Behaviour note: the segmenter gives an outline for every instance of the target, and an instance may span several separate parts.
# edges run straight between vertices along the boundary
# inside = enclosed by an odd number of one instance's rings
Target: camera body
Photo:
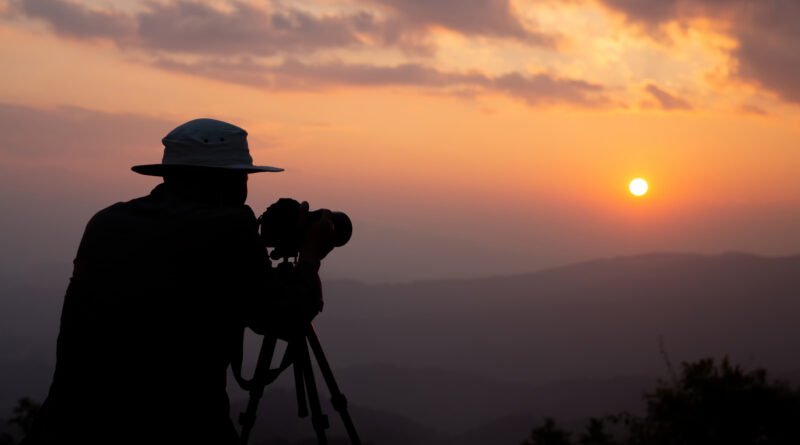
[[[302,203],[290,198],[282,198],[268,207],[258,220],[260,235],[263,243],[266,247],[274,249],[271,256],[275,258],[283,258],[296,257],[301,249],[310,226],[323,218],[325,214],[329,213],[333,228],[331,243],[334,247],[341,247],[349,241],[352,234],[352,222],[345,213],[321,209],[310,211],[307,203]]]

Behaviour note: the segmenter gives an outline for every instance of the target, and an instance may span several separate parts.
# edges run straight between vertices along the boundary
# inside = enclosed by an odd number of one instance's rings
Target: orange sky
[[[800,56],[793,53],[800,39],[792,30],[800,11],[791,1],[763,0],[756,7],[743,0],[642,0],[634,9],[622,0],[472,1],[306,1],[289,3],[168,0],[153,3],[74,0],[0,0],[0,150],[4,188],[0,196],[9,216],[0,245],[9,252],[0,265],[70,260],[86,220],[102,206],[146,193],[155,182],[128,172],[129,165],[160,160],[160,138],[174,126],[198,116],[226,119],[249,130],[255,161],[287,168],[285,174],[252,176],[250,205],[258,212],[278,196],[288,195],[348,212],[356,219],[356,238],[326,266],[328,274],[372,281],[519,272],[593,257],[661,250],[713,252],[743,250],[766,254],[785,254],[800,251],[800,230],[797,226],[800,117]],[[638,175],[649,180],[652,191],[642,200],[627,194],[627,182]],[[62,222],[55,231],[40,219],[45,214]]]

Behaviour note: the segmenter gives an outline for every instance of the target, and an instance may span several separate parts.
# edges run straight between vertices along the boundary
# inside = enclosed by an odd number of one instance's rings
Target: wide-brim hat
[[[137,165],[130,168],[135,172],[145,175],[160,176],[170,172],[189,169],[216,169],[243,171],[247,173],[270,172],[280,172],[284,170],[278,167],[253,165],[253,160],[250,154],[247,139],[247,132],[241,128],[223,121],[205,118],[201,118],[187,122],[177,127],[163,138],[164,152],[161,164],[153,164]]]

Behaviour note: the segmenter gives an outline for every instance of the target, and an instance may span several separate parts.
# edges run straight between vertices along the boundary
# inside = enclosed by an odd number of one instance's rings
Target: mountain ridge
[[[512,279],[535,276],[545,274],[556,273],[583,267],[622,262],[630,260],[634,261],[643,260],[664,260],[668,259],[677,260],[683,259],[694,260],[711,260],[744,259],[759,261],[800,261],[800,254],[782,255],[765,255],[736,250],[717,253],[700,253],[657,251],[628,255],[620,255],[601,257],[540,268],[528,272],[504,274],[496,274],[474,277],[449,277],[402,281],[388,281],[376,283],[371,283],[348,277],[331,277],[324,279],[324,283],[349,284],[366,287],[405,286],[413,285],[461,282],[477,282],[489,280]]]

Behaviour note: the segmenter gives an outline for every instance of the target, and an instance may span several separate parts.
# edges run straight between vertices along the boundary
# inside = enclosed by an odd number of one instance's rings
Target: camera
[[[264,245],[269,248],[274,248],[272,257],[296,257],[303,244],[309,226],[320,220],[326,212],[330,212],[330,218],[333,224],[332,239],[329,240],[334,247],[340,247],[344,245],[350,240],[352,233],[352,223],[350,219],[345,213],[326,209],[321,209],[310,211],[307,203],[302,203],[290,198],[282,198],[268,207],[258,220],[260,236]]]

